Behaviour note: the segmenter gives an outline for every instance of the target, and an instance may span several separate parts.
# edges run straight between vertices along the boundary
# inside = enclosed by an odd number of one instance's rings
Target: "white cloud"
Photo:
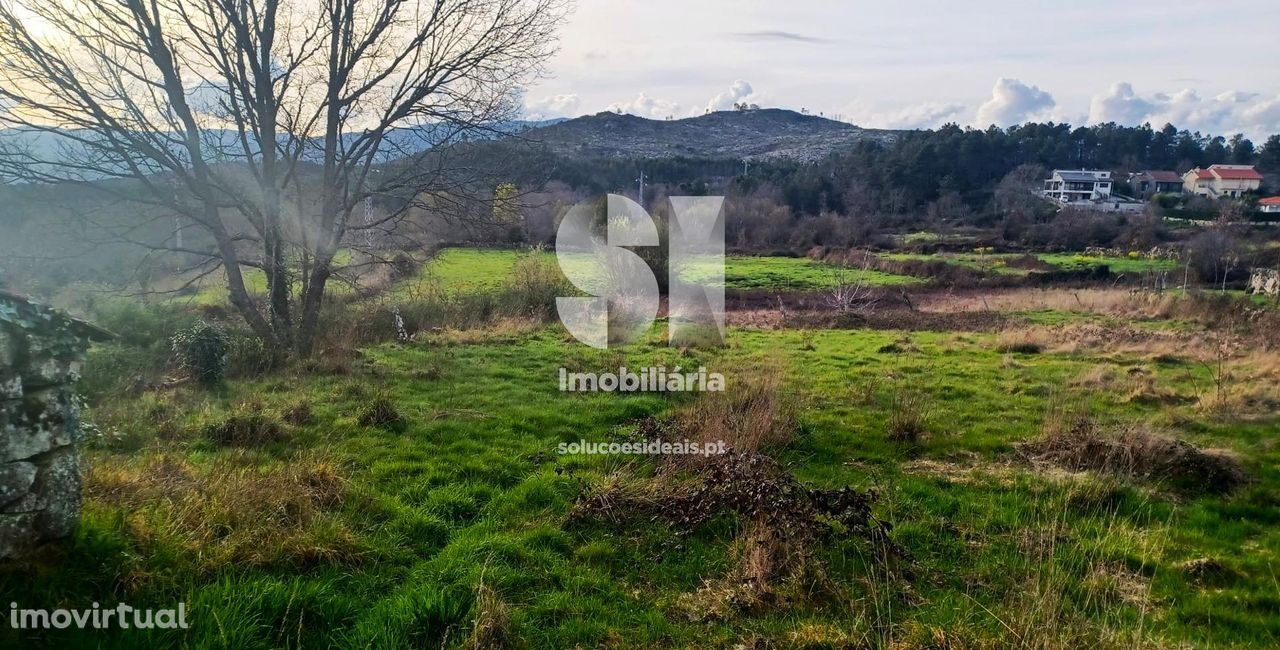
[[[841,118],[859,126],[867,128],[898,129],[924,129],[935,128],[953,120],[956,116],[965,111],[966,107],[960,104],[927,102],[884,111],[872,109],[859,102],[855,102],[846,109]]]
[[[754,92],[750,83],[740,79],[733,82],[729,89],[718,94],[709,101],[707,107],[707,111],[716,111],[731,110],[735,103],[742,102],[754,97]]]
[[[983,127],[993,124],[1002,127],[1006,127],[1036,120],[1049,118],[1056,105],[1054,98],[1045,91],[1016,79],[1002,77],[997,80],[992,91],[992,97],[978,108],[976,119],[976,126]]]
[[[1131,84],[1124,82],[1113,84],[1107,93],[1094,96],[1091,101],[1088,121],[1092,124],[1111,122],[1128,125],[1142,123],[1146,116],[1152,113],[1154,106],[1152,102],[1137,96]]]
[[[679,103],[673,102],[651,97],[642,92],[634,99],[626,102],[616,102],[608,106],[607,110],[613,112],[619,112],[655,119],[662,119],[678,115],[681,109]]]
[[[1112,122],[1131,126],[1148,122],[1158,129],[1168,122],[1179,128],[1221,135],[1227,135],[1242,132],[1251,137],[1260,138],[1280,131],[1280,96],[1267,96],[1255,93],[1232,91],[1206,98],[1190,88],[1171,95],[1155,93],[1145,97],[1136,93],[1129,83],[1121,82],[1113,85],[1109,91],[1095,96],[1090,105],[1089,124]]]
[[[578,94],[557,94],[534,101],[525,101],[525,114],[528,119],[538,120],[559,117],[576,117],[580,101]]]

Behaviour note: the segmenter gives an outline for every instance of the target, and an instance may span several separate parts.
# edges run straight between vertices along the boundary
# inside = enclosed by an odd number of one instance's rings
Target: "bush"
[[[505,300],[516,315],[541,315],[554,312],[557,297],[561,296],[572,295],[573,288],[563,276],[556,261],[542,256],[536,248],[533,252],[519,257],[515,264],[513,274],[507,288]]]
[[[162,376],[171,360],[171,342],[177,332],[194,324],[195,319],[180,309],[166,305],[146,305],[124,300],[100,300],[90,307],[90,312],[95,323],[117,334],[117,339],[92,346],[85,361],[79,390],[94,403],[109,395],[141,391],[160,384]]]
[[[99,300],[90,309],[92,320],[98,325],[116,334],[120,343],[140,348],[147,348],[170,340],[179,332],[197,324],[196,318],[182,308],[172,305],[157,305],[145,304],[123,299]]]
[[[168,350],[162,349],[139,348],[115,342],[96,344],[90,348],[83,365],[82,376],[77,385],[78,390],[92,403],[96,403],[103,398],[132,391],[138,392],[157,383],[155,378],[162,373],[168,361]]]
[[[276,367],[280,359],[265,343],[261,338],[247,333],[236,333],[227,335],[226,371],[232,376],[256,377],[264,374]]]
[[[172,350],[179,366],[195,380],[206,386],[212,386],[221,383],[226,375],[229,338],[223,329],[213,324],[201,322],[174,335],[172,339]]]

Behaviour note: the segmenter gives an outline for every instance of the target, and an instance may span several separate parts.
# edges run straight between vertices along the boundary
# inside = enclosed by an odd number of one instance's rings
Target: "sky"
[[[735,101],[820,113],[868,128],[930,128],[949,122],[980,127],[1051,120],[1079,125],[1113,121],[1128,125],[1174,123],[1177,127],[1228,135],[1241,131],[1256,140],[1280,131],[1280,1],[1274,0],[1075,0],[1061,4],[1034,0],[897,0],[872,2],[824,0],[581,0],[561,31],[561,50],[548,64],[549,76],[526,89],[525,112],[531,118],[569,117],[616,109],[650,118],[685,117],[731,108]]]

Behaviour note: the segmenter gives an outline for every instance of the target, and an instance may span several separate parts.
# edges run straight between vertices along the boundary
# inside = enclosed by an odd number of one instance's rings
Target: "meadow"
[[[1137,298],[1123,290],[1097,290],[1069,301],[1061,292],[1015,290],[987,301],[1006,320],[997,328],[930,330],[731,325],[726,348],[669,349],[661,320],[643,341],[602,352],[575,343],[559,325],[516,313],[480,325],[423,332],[408,343],[370,343],[313,363],[232,378],[213,390],[187,384],[94,400],[86,411],[85,515],[74,541],[0,577],[0,594],[68,606],[102,599],[158,608],[187,602],[192,630],[69,633],[57,642],[108,647],[151,643],[200,647],[1084,647],[1272,646],[1280,634],[1276,565],[1280,555],[1280,450],[1275,445],[1280,358],[1257,352],[1216,358],[1209,328],[1189,296]],[[766,456],[803,489],[866,492],[882,539],[830,522],[797,564],[744,587],[742,572],[758,522],[725,510],[687,531],[660,516],[584,516],[599,499],[647,494],[646,508],[679,508],[679,499],[653,491],[668,471],[661,457],[558,455],[560,443],[629,440],[653,431],[654,422],[685,422],[681,436],[765,431],[760,441],[733,437],[741,451]],[[1064,422],[1092,430],[1157,432],[1234,460],[1248,477],[1236,487],[1189,485],[1148,473],[1065,467],[1036,457],[1025,444],[1047,438]],[[558,368],[603,371],[654,365],[722,371],[730,389],[718,395],[563,393],[557,387]],[[460,293],[503,288],[514,252],[450,251],[424,270]],[[735,262],[733,274],[759,268],[800,283],[818,277],[808,260]],[[919,308],[934,313],[968,313],[973,303],[941,297]],[[112,357],[99,349],[88,364]]]
[[[782,257],[730,255],[725,258],[723,286],[728,289],[749,290],[815,290],[827,288],[839,282],[860,282],[874,286],[892,286],[918,283],[921,279],[866,269],[843,270],[836,266],[800,257]],[[518,260],[526,256],[551,262],[555,260],[555,253],[548,251],[523,252],[512,250],[445,249],[424,265],[415,279],[396,286],[393,295],[407,297],[425,292],[440,291],[450,294],[462,294],[499,288],[510,280]],[[707,269],[696,264],[679,272],[686,281],[707,284]],[[585,256],[578,258],[569,255],[568,264],[578,264],[581,270],[590,270],[596,262]]]
[[[896,252],[880,254],[879,258],[890,261],[939,261],[965,268],[990,273],[1016,275],[1026,275],[1033,270],[1025,265],[1018,265],[1019,261],[1029,258],[1049,269],[1068,271],[1090,270],[1104,267],[1116,274],[1137,274],[1172,271],[1179,269],[1177,261],[1166,259],[1153,259],[1135,252],[1126,256],[1106,255],[1088,255],[1081,253],[1038,253],[1027,255],[1007,253],[938,253],[932,254]]]

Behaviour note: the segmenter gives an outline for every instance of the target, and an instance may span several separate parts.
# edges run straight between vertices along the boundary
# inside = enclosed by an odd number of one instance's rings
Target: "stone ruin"
[[[15,557],[44,542],[65,537],[73,533],[80,514],[81,488],[77,443],[79,438],[79,406],[72,385],[78,379],[81,360],[91,341],[111,339],[110,333],[37,304],[21,296],[0,290],[0,558]]]
[[[1280,271],[1273,269],[1254,269],[1250,277],[1249,289],[1251,293],[1275,297],[1280,297]]]

